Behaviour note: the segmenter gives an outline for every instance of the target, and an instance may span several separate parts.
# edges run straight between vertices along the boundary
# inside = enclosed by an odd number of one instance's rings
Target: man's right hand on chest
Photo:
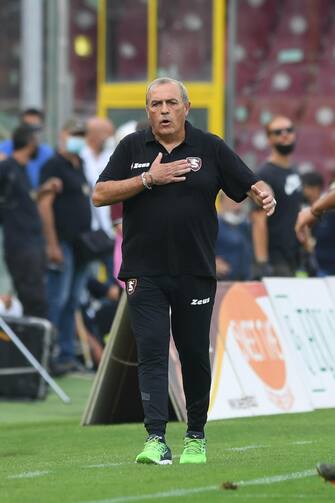
[[[161,161],[163,154],[159,153],[153,162],[148,172],[148,173],[152,178],[152,185],[163,185],[171,183],[180,182],[187,180],[186,179],[185,175],[191,171],[188,161],[184,159],[179,160],[168,163],[161,163]]]

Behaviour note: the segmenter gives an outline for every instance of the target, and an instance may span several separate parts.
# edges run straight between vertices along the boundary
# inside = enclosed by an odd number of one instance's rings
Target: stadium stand
[[[334,169],[335,145],[335,137],[333,132],[335,120],[335,3],[331,0],[283,0],[279,2],[272,0],[240,0],[238,14],[237,43],[235,53],[237,86],[235,114],[236,132],[235,148],[254,170],[259,163],[263,161],[266,155],[262,132],[263,125],[276,115],[281,114],[291,117],[297,127],[298,133],[296,156],[301,171],[317,169],[327,178]]]

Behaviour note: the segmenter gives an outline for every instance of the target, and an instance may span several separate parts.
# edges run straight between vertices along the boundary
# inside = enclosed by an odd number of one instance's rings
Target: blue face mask
[[[80,155],[80,154],[82,150],[85,145],[85,140],[83,137],[77,136],[71,136],[67,139],[66,144],[66,151],[70,153]]]

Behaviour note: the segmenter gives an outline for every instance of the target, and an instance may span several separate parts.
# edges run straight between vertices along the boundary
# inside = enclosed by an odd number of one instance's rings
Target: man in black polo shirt
[[[27,165],[30,160],[35,158],[38,144],[34,130],[26,124],[15,129],[12,137],[13,147],[13,152],[11,156],[0,163],[0,218],[3,226],[4,240],[4,257],[16,291],[19,299],[22,303],[25,315],[47,318],[47,304],[45,286],[45,274],[46,270],[45,249],[41,221],[37,206],[37,200],[44,194],[56,192],[60,187],[59,180],[52,179],[41,187],[39,191],[33,190],[27,172]]]
[[[215,271],[215,242],[217,230],[216,195],[221,188],[233,199],[240,202],[248,194],[270,214],[274,211],[275,203],[270,189],[254,175],[220,138],[192,127],[186,120],[190,106],[187,91],[181,82],[165,78],[153,81],[148,87],[146,108],[151,128],[131,134],[121,141],[98,180],[93,196],[95,206],[124,202],[123,225],[123,260],[119,278],[125,280],[131,321],[137,344],[139,367],[139,382],[148,436],[144,449],[135,460],[140,463],[170,464],[172,457],[164,438],[168,414],[168,364],[170,325],[181,361],[188,419],[188,427],[180,463],[206,463],[206,443],[203,432],[207,417],[211,379],[209,356],[209,329],[216,288]]]
[[[88,264],[80,261],[76,253],[76,244],[81,233],[89,230],[91,226],[90,191],[83,169],[82,161],[79,155],[84,145],[85,125],[79,121],[70,119],[64,126],[61,132],[58,152],[46,163],[41,172],[41,180],[45,181],[55,176],[59,177],[62,182],[62,191],[57,194],[51,194],[41,201],[40,208],[47,245],[48,270],[47,281],[47,290],[49,306],[49,319],[58,329],[58,341],[59,352],[56,362],[56,372],[63,373],[70,371],[82,370],[82,366],[77,362],[75,352],[75,310],[78,306],[81,293],[86,283]]]

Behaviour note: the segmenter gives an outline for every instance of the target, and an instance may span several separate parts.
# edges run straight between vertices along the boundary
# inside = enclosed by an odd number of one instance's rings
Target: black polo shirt
[[[11,253],[19,248],[43,247],[44,243],[42,225],[36,202],[36,191],[33,190],[27,172],[26,166],[19,164],[14,158],[10,157],[0,163],[0,215],[3,227],[4,237],[4,245],[5,253]]]
[[[70,161],[58,153],[49,160],[44,166],[41,171],[40,179],[41,184],[53,176],[61,179],[63,186],[62,191],[56,195],[53,206],[56,231],[59,240],[72,243],[78,238],[81,233],[90,229],[91,225],[90,192],[89,186],[85,177],[81,159],[78,166],[73,165]]]
[[[148,170],[159,152],[163,153],[162,163],[166,163],[187,158],[196,158],[193,162],[195,170],[186,175],[186,181],[159,186],[154,186],[152,190],[146,190],[123,202],[123,260],[119,278],[123,279],[145,275],[153,275],[168,274],[173,275],[188,274],[215,277],[215,244],[217,233],[217,214],[215,204],[217,193],[221,189],[235,201],[241,201],[246,197],[246,193],[257,179],[253,173],[231,149],[218,137],[195,128],[186,122],[186,139],[170,153],[154,138],[151,129],[130,134],[122,140],[114,152],[98,181],[121,180],[137,176]]]

